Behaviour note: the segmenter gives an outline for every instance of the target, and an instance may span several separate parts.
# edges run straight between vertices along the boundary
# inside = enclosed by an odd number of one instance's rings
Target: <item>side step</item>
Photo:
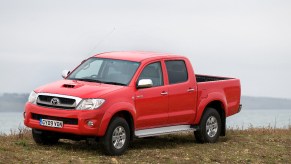
[[[175,126],[172,126],[157,128],[148,129],[140,130],[135,131],[135,136],[137,136],[139,138],[154,136],[162,135],[167,134],[179,132],[184,131],[194,131],[198,129],[198,126],[188,125],[179,125]]]

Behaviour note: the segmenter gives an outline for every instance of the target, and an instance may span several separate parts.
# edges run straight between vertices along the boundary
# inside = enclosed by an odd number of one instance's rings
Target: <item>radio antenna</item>
[[[93,48],[88,54],[88,55],[92,55],[92,54],[105,40],[114,33],[115,29],[115,27],[113,27],[112,30],[107,33],[106,34]]]

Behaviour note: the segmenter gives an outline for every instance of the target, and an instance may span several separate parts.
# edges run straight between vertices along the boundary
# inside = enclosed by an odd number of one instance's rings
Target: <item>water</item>
[[[0,133],[10,134],[12,132],[18,132],[18,128],[23,128],[26,126],[23,123],[23,113],[21,112],[1,112],[0,115]]]
[[[259,128],[263,127],[282,128],[288,128],[288,126],[291,126],[291,110],[260,110],[256,109],[258,110],[243,110],[239,113],[230,117],[227,118],[227,127],[229,128],[233,128],[246,129],[250,127],[255,127]],[[12,130],[12,132],[18,132],[18,128],[22,128],[26,126],[23,125],[23,117],[22,113],[18,112],[14,112],[12,113],[0,113],[0,133],[10,134]]]
[[[239,113],[235,115],[231,116],[227,118],[227,127],[230,128],[235,128],[246,129],[250,127],[260,128],[264,127],[279,128],[288,128],[291,124],[291,110],[289,109],[283,109],[277,110],[273,109],[263,110],[264,109],[247,110],[241,109],[243,110]]]

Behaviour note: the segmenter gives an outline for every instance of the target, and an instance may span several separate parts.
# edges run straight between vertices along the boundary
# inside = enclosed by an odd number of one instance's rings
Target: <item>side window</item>
[[[160,62],[156,62],[151,64],[150,64],[145,67],[140,75],[138,80],[145,79],[151,79],[153,83],[153,86],[162,86],[163,84],[163,76],[162,71],[161,64]]]
[[[168,74],[169,82],[169,84],[173,84],[180,83],[184,82],[188,80],[188,75],[186,66],[184,61],[182,60],[174,60],[170,61],[166,61],[166,66]]]

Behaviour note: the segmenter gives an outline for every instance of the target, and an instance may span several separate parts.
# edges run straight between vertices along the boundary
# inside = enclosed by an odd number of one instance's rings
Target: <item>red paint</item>
[[[206,106],[213,101],[219,101],[226,115],[226,117],[237,113],[240,103],[240,82],[238,79],[230,78],[226,80],[217,81],[201,82],[197,83],[193,69],[188,59],[182,56],[166,54],[162,54],[147,52],[113,52],[109,53],[101,53],[92,57],[116,59],[140,62],[140,65],[128,86],[113,85],[90,82],[68,80],[64,79],[38,88],[34,90],[37,93],[49,93],[66,95],[84,98],[100,98],[106,100],[104,104],[99,108],[95,110],[63,110],[48,108],[27,103],[25,107],[26,116],[24,122],[26,126],[37,129],[69,133],[86,136],[103,136],[111,119],[117,112],[124,111],[129,112],[133,119],[135,130],[174,125],[185,124],[198,125],[202,115]],[[136,89],[137,80],[143,69],[147,65],[157,61],[161,63],[163,75],[163,86],[141,89]],[[169,84],[168,74],[165,62],[170,60],[183,60],[186,64],[188,75],[188,80],[184,82],[175,84]],[[67,125],[65,123],[63,128],[52,128],[39,125],[39,121],[31,119],[31,113],[57,117],[70,118],[78,119],[78,125]],[[93,127],[87,126],[85,122],[91,120],[95,123]],[[77,87],[71,88],[65,88],[64,84],[74,85]],[[167,92],[167,95],[161,95],[162,92]],[[192,91],[188,92],[189,88]]]

